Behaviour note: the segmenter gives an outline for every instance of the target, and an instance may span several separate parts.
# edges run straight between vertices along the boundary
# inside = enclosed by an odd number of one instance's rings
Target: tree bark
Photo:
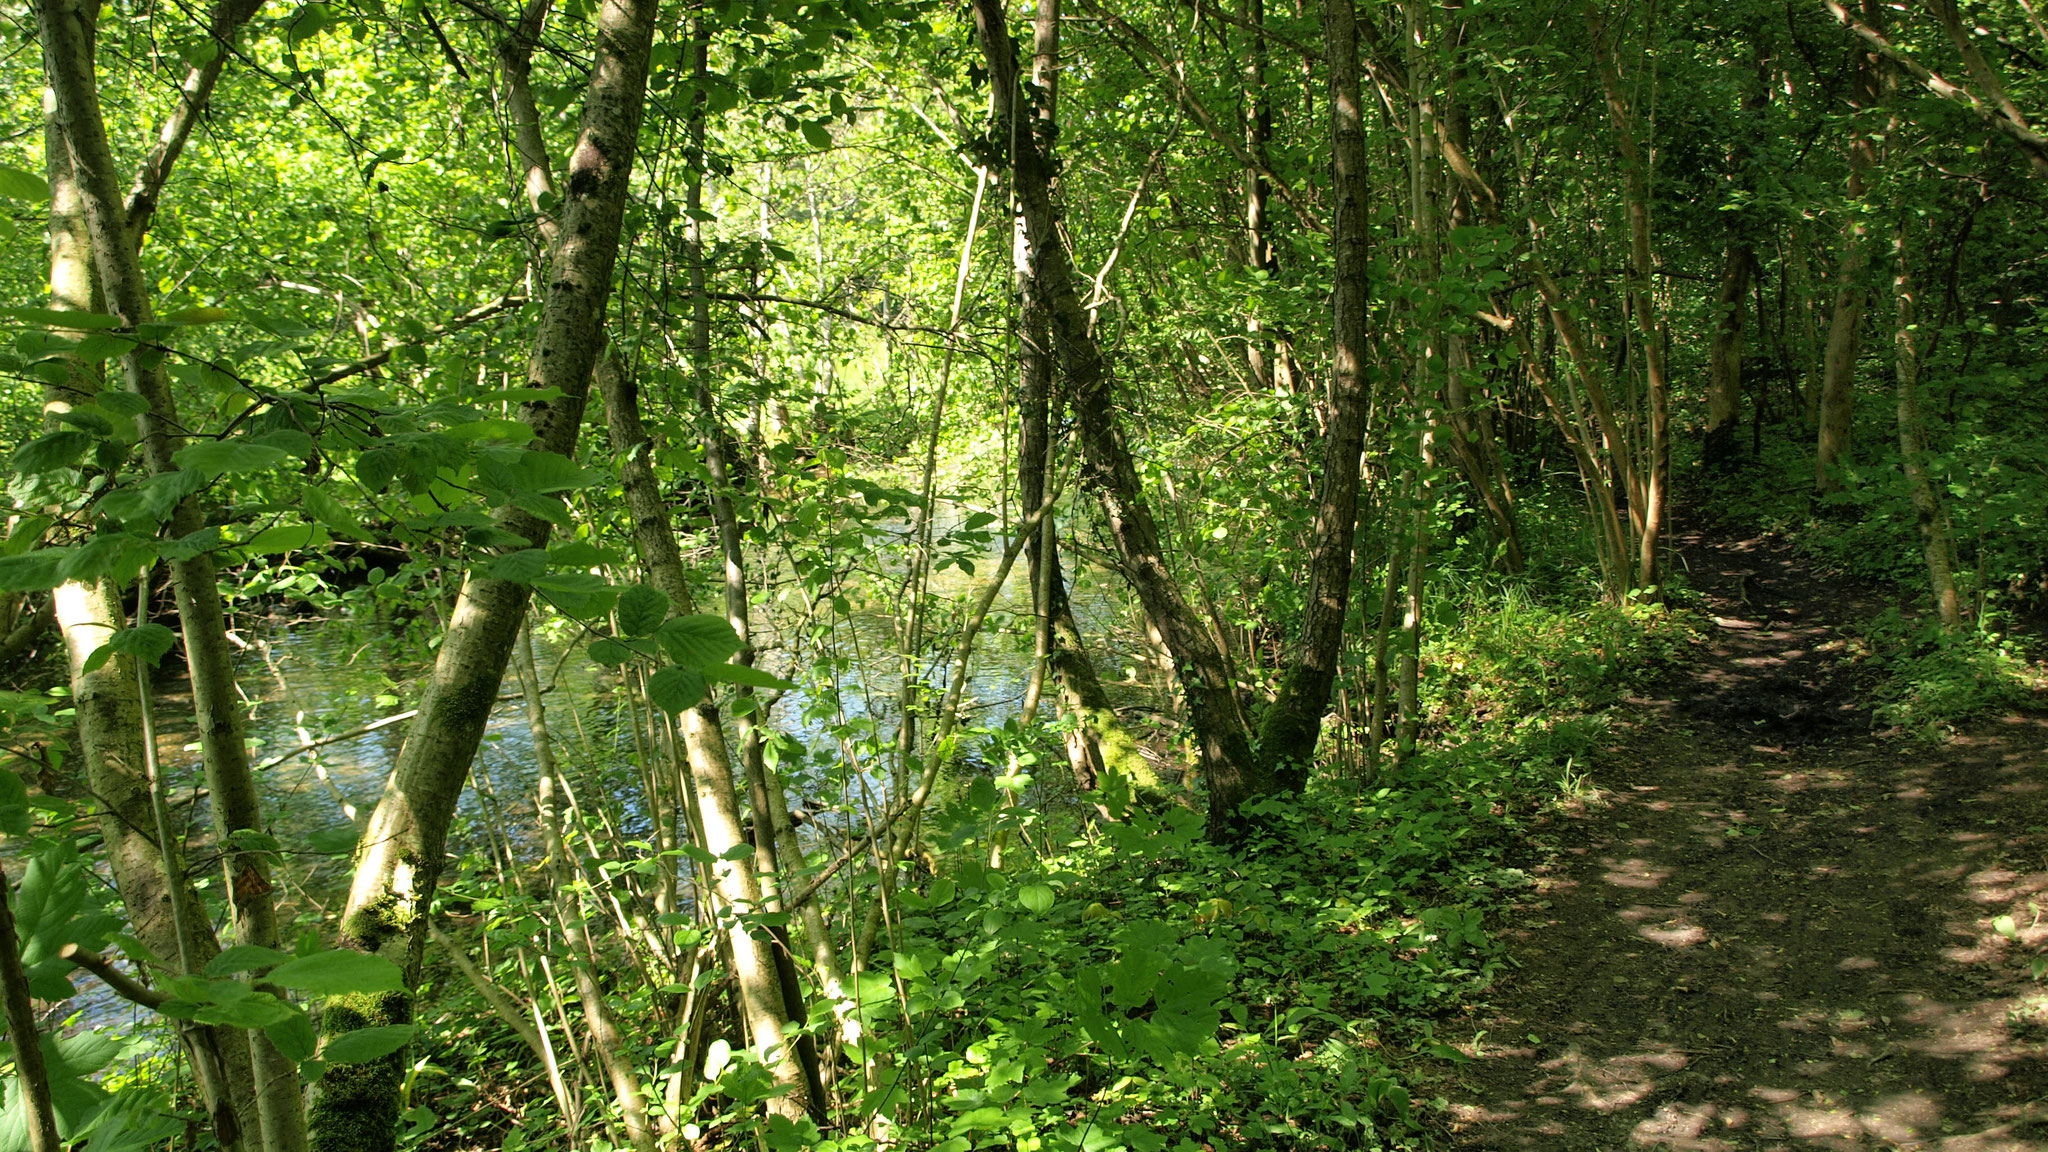
[[[1225,841],[1237,839],[1248,829],[1240,805],[1275,788],[1256,759],[1221,651],[1186,602],[1166,566],[1158,530],[1116,413],[1114,378],[1091,331],[1075,286],[1070,256],[1058,232],[1047,158],[1019,122],[1019,83],[1013,44],[1000,0],[975,0],[973,11],[977,38],[989,71],[997,131],[1014,143],[1013,183],[1024,220],[1031,272],[1044,294],[1051,314],[1053,343],[1080,428],[1086,479],[1096,490],[1125,575],[1181,665],[1188,712],[1199,741],[1203,774],[1209,787],[1209,834]]]
[[[444,860],[448,824],[495,700],[529,603],[530,588],[471,571],[464,583],[406,743],[362,841],[341,930],[346,945],[394,956],[408,972],[408,988],[416,987],[427,936],[428,910]],[[571,154],[562,213],[562,240],[555,253],[527,375],[530,386],[560,391],[558,399],[528,402],[520,416],[536,433],[530,449],[572,456],[598,354],[642,114],[657,0],[605,0],[595,15],[596,62],[590,76],[577,146]],[[394,1147],[404,1052],[375,1061],[331,1069],[313,1112],[314,1146],[322,1152],[385,1152]],[[321,1024],[330,1035],[363,1026],[409,1022],[412,1010],[411,992],[330,1002]],[[495,517],[499,527],[543,547],[550,527],[536,516],[507,508]]]
[[[1895,342],[1896,418],[1902,465],[1908,485],[1938,619],[1945,628],[1959,628],[1963,621],[1953,572],[1952,547],[1945,516],[1927,467],[1924,427],[1918,400],[1920,356],[1915,289],[1911,271],[1907,226],[1902,219],[1896,229],[1893,246],[1894,268],[1893,280],[1897,319]]]
[[[1876,162],[1876,143],[1860,118],[1847,146],[1848,172],[1839,261],[1835,278],[1834,299],[1824,352],[1815,464],[1815,492],[1825,495],[1841,489],[1840,471],[1849,461],[1854,414],[1854,388],[1861,325],[1868,297],[1864,280],[1871,259],[1863,214],[1867,179]],[[1859,63],[1856,88],[1862,107],[1873,114],[1880,98],[1876,61],[1866,55]]]
[[[1708,409],[1703,448],[1703,461],[1709,465],[1725,465],[1734,459],[1739,431],[1745,306],[1754,263],[1753,249],[1746,243],[1729,244],[1725,255],[1723,276],[1716,302],[1715,323],[1709,357]]]
[[[0,871],[0,1002],[4,1002],[4,1014],[16,1069],[14,1089],[21,1093],[29,1152],[60,1152],[61,1144],[33,1003],[20,952],[20,945],[4,871]]]
[[[1321,467],[1307,605],[1294,656],[1277,699],[1264,716],[1259,735],[1259,754],[1278,787],[1299,793],[1306,784],[1341,656],[1350,599],[1365,418],[1369,390],[1365,367],[1369,351],[1368,311],[1370,290],[1369,179],[1366,157],[1354,0],[1325,0],[1324,35],[1330,78],[1329,104],[1333,162],[1334,225],[1330,237],[1335,268],[1332,307],[1333,360],[1329,389],[1329,416]]]

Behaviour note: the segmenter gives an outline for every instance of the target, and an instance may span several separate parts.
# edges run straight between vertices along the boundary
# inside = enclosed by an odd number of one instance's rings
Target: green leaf
[[[32,821],[28,792],[22,780],[14,772],[0,769],[0,831],[10,836],[24,836],[29,832]]]
[[[278,525],[268,528],[234,546],[242,553],[249,556],[275,554],[300,550],[319,543],[325,543],[325,533],[313,524]]]
[[[132,392],[111,389],[100,391],[95,397],[95,404],[104,410],[132,418],[148,411],[149,403],[144,397]]]
[[[278,448],[301,461],[311,459],[314,448],[312,438],[304,431],[286,428],[274,430],[249,437],[250,443]]]
[[[44,533],[54,522],[53,517],[33,515],[24,517],[16,523],[13,531],[0,546],[0,556],[13,557],[24,555],[36,547],[41,541]]]
[[[265,1027],[264,1032],[282,1055],[296,1063],[310,1059],[316,1051],[317,1035],[308,1016],[301,1011],[281,1022]]]
[[[616,613],[620,628],[627,636],[643,636],[654,632],[667,617],[671,599],[661,590],[646,585],[636,584],[622,590],[616,606]]]
[[[801,130],[805,139],[813,148],[826,149],[832,147],[832,137],[827,127],[819,122],[806,120],[801,123]]]
[[[355,472],[358,482],[371,494],[379,493],[386,489],[397,473],[401,463],[399,454],[388,449],[374,449],[361,455],[356,462]]]
[[[277,965],[290,960],[290,955],[275,949],[254,945],[240,944],[225,949],[206,963],[203,970],[208,976],[222,977]]]
[[[14,451],[10,462],[17,471],[28,474],[50,471],[75,465],[92,444],[92,436],[86,432],[68,429],[43,435],[27,442]]]
[[[723,663],[707,666],[701,669],[702,674],[708,681],[729,683],[753,687],[786,690],[796,689],[798,685],[751,666]]]
[[[722,663],[741,648],[739,638],[725,619],[705,614],[675,617],[662,625],[655,636],[676,665],[699,669]]]
[[[200,441],[181,450],[172,457],[181,468],[190,469],[212,478],[227,474],[240,474],[272,470],[284,464],[291,456],[286,450],[276,446],[236,440]]]
[[[34,326],[61,329],[110,329],[122,327],[122,321],[117,317],[101,314],[57,310],[34,307],[0,308],[0,314]]]
[[[314,996],[352,995],[402,991],[404,987],[402,970],[394,963],[383,957],[347,949],[333,949],[298,958],[281,965],[267,976],[267,982]]]
[[[632,661],[638,654],[630,647],[616,640],[607,638],[594,641],[588,648],[589,655],[597,663],[608,666],[618,666]]]
[[[1029,911],[1035,914],[1042,914],[1050,910],[1056,900],[1053,888],[1043,884],[1028,884],[1021,887],[1018,892],[1019,903]]]
[[[484,484],[507,493],[530,492],[545,493],[571,490],[591,486],[604,478],[557,453],[540,451],[498,449],[479,452],[478,475]]]
[[[445,429],[444,435],[463,441],[494,440],[517,444],[524,444],[536,437],[532,427],[521,421],[512,419],[490,418],[451,426]]]
[[[309,484],[301,492],[306,509],[331,529],[353,536],[361,537],[368,534],[358,518],[345,506],[322,486]]]
[[[690,668],[671,666],[659,670],[649,677],[647,690],[649,699],[656,707],[671,713],[679,713],[693,707],[703,699],[706,687],[704,679],[700,673]]]
[[[154,667],[176,644],[176,635],[168,626],[152,623],[145,624],[117,631],[85,660],[84,667],[85,672],[96,671],[116,654],[131,655]]]
[[[40,203],[48,201],[51,196],[50,186],[42,177],[28,171],[7,165],[0,165],[0,196]]]
[[[530,584],[548,572],[548,554],[545,550],[528,548],[495,557],[485,568],[484,574],[489,578],[524,584]]]
[[[52,588],[63,582],[61,567],[71,550],[66,547],[40,550],[20,555],[0,557],[0,592],[40,591]]]
[[[386,1056],[401,1049],[411,1041],[415,1033],[415,1027],[411,1023],[353,1030],[328,1040],[320,1053],[321,1058],[330,1064],[360,1063]]]

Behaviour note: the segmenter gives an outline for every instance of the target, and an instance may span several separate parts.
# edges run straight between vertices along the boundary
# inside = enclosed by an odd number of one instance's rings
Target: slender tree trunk
[[[1860,329],[1867,301],[1865,278],[1870,263],[1869,242],[1863,214],[1867,179],[1876,162],[1876,143],[1860,119],[1847,147],[1849,170],[1833,304],[1823,360],[1816,457],[1816,491],[1824,495],[1841,489],[1840,470],[1849,463],[1854,413],[1854,389]],[[1879,99],[1878,63],[1866,56],[1859,65],[1857,89],[1864,108],[1874,111]]]
[[[1709,358],[1708,409],[1702,458],[1710,465],[1724,465],[1734,458],[1739,430],[1745,309],[1754,262],[1753,248],[1744,243],[1731,243],[1726,250],[1722,281],[1716,301],[1716,316]]]
[[[448,825],[495,700],[529,603],[529,587],[473,572],[466,578],[411,730],[362,842],[342,924],[343,941],[355,948],[392,955],[408,972],[408,988],[416,987],[426,941],[429,907],[444,860]],[[536,433],[531,449],[573,455],[592,371],[602,348],[603,326],[641,117],[657,0],[604,0],[595,15],[597,52],[576,147],[571,155],[561,219],[565,238],[556,251],[527,378],[532,387],[560,392],[556,400],[528,402],[521,417]],[[405,1053],[329,1070],[313,1113],[314,1147],[322,1152],[386,1152],[394,1146]],[[328,1034],[412,1019],[410,991],[330,1002],[321,1022]],[[550,531],[545,520],[507,508],[498,514],[498,526],[542,547]]]
[[[100,109],[94,53],[99,4],[53,1],[38,8],[50,110],[46,142],[52,184],[51,258],[53,302],[59,310],[110,308],[130,329],[151,321],[149,293],[140,268],[139,247],[169,172],[209,98],[225,52],[208,65],[192,68],[180,90],[180,100],[124,200]],[[262,822],[247,755],[212,558],[203,554],[170,563],[231,910],[240,942],[273,946],[276,941],[267,858],[232,833],[261,830]],[[261,1032],[206,1028],[194,1033],[203,1051],[195,1051],[219,1140],[231,1148],[243,1133],[260,1135],[271,1152],[299,1152],[306,1146],[297,1070]],[[127,386],[150,402],[140,424],[144,460],[153,474],[177,470],[170,457],[182,443],[166,377],[138,348],[121,361]],[[83,657],[108,639],[122,617],[112,589],[67,585],[55,597],[73,655],[74,691],[83,686]],[[88,747],[88,776],[120,772],[124,744],[142,739],[139,700],[135,712],[117,704],[88,727],[81,712],[82,743],[98,740],[101,748]],[[183,873],[159,851],[131,856],[127,879],[144,905],[160,900],[169,914]],[[210,956],[218,947],[209,926],[172,915],[168,942],[183,946],[165,954]],[[254,13],[256,3],[240,0],[213,7],[208,32],[223,43]],[[111,696],[131,695],[138,684],[132,663],[121,658],[99,671],[116,677],[92,691]],[[195,497],[185,499],[171,515],[169,534],[180,537],[199,528],[203,518]],[[72,387],[51,392],[48,408],[58,411],[85,383],[74,375]],[[146,802],[124,812],[110,802],[114,817],[142,816]]]
[[[1924,427],[1918,400],[1920,356],[1915,287],[1911,272],[1907,227],[1903,218],[1896,228],[1893,247],[1894,269],[1894,295],[1897,313],[1897,327],[1895,336],[1897,428],[1902,462],[1921,539],[1937,616],[1944,628],[1958,628],[1963,624],[1952,564],[1952,546],[1945,517],[1927,467]]]
[[[629,1141],[636,1152],[656,1152],[656,1134],[647,1114],[643,1085],[633,1062],[631,1048],[603,992],[599,977],[600,956],[585,918],[579,880],[568,853],[558,801],[558,773],[529,631],[523,631],[515,651],[515,670],[526,705],[537,778],[536,810],[543,837],[551,895],[590,1040],[608,1081]]]
[[[1114,379],[1090,330],[1074,281],[1070,256],[1058,231],[1048,161],[1029,133],[1019,130],[1019,86],[1014,48],[1000,0],[975,0],[973,11],[977,38],[989,70],[997,131],[1015,142],[1013,176],[1029,246],[1029,264],[1051,312],[1054,345],[1081,432],[1086,478],[1096,490],[1125,575],[1181,665],[1188,712],[1200,743],[1203,772],[1209,788],[1209,830],[1218,839],[1235,840],[1247,829],[1239,809],[1245,801],[1273,791],[1273,783],[1255,759],[1222,652],[1186,602],[1167,568],[1157,527],[1116,412]]]
[[[1350,600],[1365,419],[1369,396],[1366,369],[1370,337],[1368,322],[1370,287],[1369,193],[1354,0],[1325,0],[1324,39],[1330,75],[1329,109],[1333,157],[1334,226],[1330,236],[1335,268],[1329,413],[1315,523],[1308,602],[1294,657],[1277,699],[1265,714],[1259,735],[1259,753],[1278,787],[1299,792],[1305,787],[1342,652]]]
[[[1649,412],[1640,468],[1639,508],[1635,584],[1648,589],[1659,584],[1660,545],[1666,510],[1668,481],[1669,387],[1665,364],[1665,332],[1656,304],[1651,215],[1651,159],[1640,143],[1635,110],[1627,99],[1603,13],[1597,4],[1589,2],[1584,10],[1592,32],[1608,108],[1625,169],[1624,185],[1631,258],[1630,308],[1637,330],[1645,370]]]
[[[4,871],[0,871],[0,1001],[3,1001],[8,1038],[12,1043],[16,1074],[12,1088],[20,1094],[29,1152],[60,1152],[61,1147],[47,1069],[40,1042],[41,1037],[20,952],[19,939]]]

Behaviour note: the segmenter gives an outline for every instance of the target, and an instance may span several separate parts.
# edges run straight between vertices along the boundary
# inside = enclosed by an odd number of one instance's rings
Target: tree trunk
[[[1952,547],[1945,517],[1927,468],[1924,428],[1918,401],[1920,355],[1914,282],[1911,273],[1907,226],[1903,218],[1897,226],[1893,248],[1897,326],[1895,339],[1897,427],[1902,463],[1921,539],[1937,616],[1944,628],[1959,628],[1962,620],[1951,557]]]
[[[1209,786],[1208,831],[1219,840],[1236,840],[1248,829],[1240,810],[1245,801],[1272,791],[1274,784],[1255,759],[1222,653],[1183,597],[1165,563],[1158,530],[1116,413],[1114,379],[1090,330],[1075,284],[1069,254],[1057,228],[1057,212],[1051,195],[1049,163],[1030,133],[1019,130],[1019,88],[1015,52],[999,0],[975,0],[973,11],[977,38],[990,73],[995,122],[1000,136],[1014,141],[1013,181],[1023,217],[1031,270],[1051,313],[1052,339],[1080,428],[1086,479],[1096,490],[1125,575],[1181,665],[1188,713],[1199,741],[1203,774]]]
[[[343,942],[366,951],[388,953],[406,968],[409,987],[416,987],[427,934],[428,910],[444,859],[448,824],[498,692],[531,595],[529,587],[471,572],[466,579],[408,737],[363,839],[342,924]],[[527,402],[521,417],[536,433],[530,449],[573,455],[592,371],[597,360],[642,110],[657,0],[605,0],[596,15],[598,55],[590,79],[577,146],[571,156],[561,219],[564,238],[555,255],[527,378],[532,387],[560,391],[557,400]],[[404,1052],[375,1061],[331,1069],[313,1113],[314,1147],[322,1152],[385,1152],[394,1147]],[[330,1001],[321,1024],[330,1035],[365,1026],[409,1022],[413,1010],[410,992]],[[499,527],[544,547],[550,525],[531,514],[506,508],[496,516]]]
[[[1708,408],[1702,459],[1710,466],[1729,464],[1736,454],[1742,386],[1743,339],[1747,297],[1755,258],[1751,246],[1738,243],[1727,247],[1720,290],[1716,300],[1716,316],[1709,358]]]
[[[1869,245],[1862,213],[1867,179],[1876,162],[1876,143],[1860,119],[1846,149],[1849,166],[1839,262],[1835,279],[1833,307],[1825,346],[1819,407],[1815,478],[1816,492],[1824,495],[1841,489],[1840,469],[1848,464],[1852,437],[1855,372],[1859,353],[1859,334],[1867,298],[1864,280],[1870,262]],[[1876,61],[1866,56],[1858,65],[1857,90],[1864,107],[1873,111],[1880,97]]]
[[[1350,599],[1365,418],[1369,392],[1365,367],[1369,352],[1369,174],[1367,169],[1354,0],[1325,0],[1324,37],[1330,76],[1330,126],[1333,154],[1334,227],[1330,236],[1335,268],[1333,294],[1333,358],[1329,397],[1329,413],[1315,523],[1308,602],[1294,657],[1277,698],[1264,716],[1259,735],[1259,754],[1278,787],[1297,792],[1305,787],[1341,657]]]

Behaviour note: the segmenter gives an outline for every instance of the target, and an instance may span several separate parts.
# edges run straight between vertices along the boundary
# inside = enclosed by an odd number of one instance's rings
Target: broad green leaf
[[[667,617],[671,602],[667,594],[651,586],[636,584],[622,590],[616,606],[616,614],[621,631],[628,636],[643,636],[654,632]]]
[[[619,554],[611,550],[599,548],[585,541],[576,540],[549,548],[549,564],[554,569],[586,569],[621,563],[622,559]]]
[[[230,318],[231,314],[227,310],[214,306],[193,306],[173,312],[160,318],[163,322],[186,325],[202,325],[216,323]]]
[[[12,466],[18,471],[31,474],[74,466],[92,445],[93,439],[89,433],[72,428],[43,435],[27,442],[15,450],[11,459]]]
[[[47,181],[33,173],[8,165],[0,165],[0,196],[38,203],[47,202],[52,195]]]
[[[605,638],[593,642],[588,649],[588,653],[593,660],[600,664],[608,666],[618,666],[632,661],[638,654],[630,647],[616,640]]]
[[[263,530],[247,540],[235,545],[236,549],[246,555],[263,555],[284,553],[303,549],[325,541],[325,533],[313,524],[277,525]]]
[[[355,472],[357,480],[368,492],[375,494],[384,492],[398,472],[401,461],[398,453],[387,449],[374,449],[361,455],[356,462]]]
[[[176,453],[174,459],[179,467],[194,470],[211,478],[226,474],[240,474],[272,470],[284,464],[291,456],[286,450],[276,446],[236,440],[196,442]]]
[[[0,314],[36,326],[60,329],[111,329],[121,327],[123,322],[117,317],[108,315],[33,307],[0,308]]]
[[[794,690],[797,685],[760,669],[744,665],[722,663],[702,667],[701,672],[707,681],[728,683],[760,688]]]
[[[314,996],[365,994],[403,991],[403,973],[396,964],[383,957],[347,949],[333,949],[294,959],[273,970],[266,978],[267,982]]]
[[[14,529],[4,542],[0,542],[0,556],[9,557],[20,556],[28,552],[41,542],[44,533],[54,522],[50,516],[25,516],[15,525]]]
[[[488,418],[462,424],[453,425],[444,430],[446,435],[465,441],[494,440],[517,444],[523,444],[534,439],[535,431],[524,422],[512,419]]]
[[[306,509],[330,529],[360,537],[368,534],[358,518],[344,505],[322,486],[309,483],[301,492]]]
[[[302,1011],[282,1021],[266,1027],[263,1031],[282,1055],[296,1063],[310,1059],[315,1053],[317,1045],[317,1035],[308,1016]]]
[[[168,626],[152,623],[146,623],[136,627],[123,629],[114,633],[84,661],[84,671],[91,672],[101,667],[113,656],[119,654],[131,655],[151,666],[155,666],[176,644],[176,635]]]
[[[1022,886],[1018,892],[1019,903],[1029,911],[1035,914],[1042,914],[1050,910],[1056,900],[1053,888],[1043,884],[1028,884]]]
[[[273,430],[249,437],[249,442],[277,448],[301,460],[311,459],[313,452],[313,441],[306,432],[296,429],[286,428]]]
[[[28,834],[32,821],[28,792],[20,777],[11,771],[0,769],[0,831],[10,836],[22,836]]]
[[[604,478],[599,474],[581,467],[558,453],[534,450],[497,449],[480,452],[478,462],[478,477],[484,484],[509,494],[521,492],[547,493],[579,489],[599,482]]]
[[[673,618],[662,625],[655,635],[676,665],[699,669],[722,663],[741,648],[739,638],[725,619],[704,613]]]
[[[149,403],[144,397],[132,392],[111,389],[99,392],[95,397],[95,404],[100,408],[131,418],[140,415],[149,410]]]
[[[525,584],[530,584],[547,572],[549,555],[543,550],[529,548],[494,557],[485,568],[484,574],[489,578]]]
[[[54,587],[63,582],[61,569],[71,550],[67,548],[52,548],[17,555],[0,556],[0,592],[40,591]]]
[[[203,970],[208,976],[222,977],[273,966],[289,961],[292,957],[288,954],[274,949],[256,945],[240,944],[227,948],[206,963]]]
[[[154,562],[159,552],[157,542],[151,536],[133,532],[111,532],[98,535],[71,549],[58,565],[57,573],[63,580],[88,582],[100,579],[131,580],[144,565]]]
[[[671,713],[679,713],[695,706],[704,698],[706,686],[703,676],[691,668],[671,666],[659,670],[649,677],[647,690],[649,699],[656,707]]]
[[[801,123],[801,131],[806,141],[814,148],[824,149],[832,147],[832,137],[827,127],[820,122],[806,120]]]
[[[329,1064],[361,1063],[386,1056],[401,1049],[411,1041],[416,1029],[412,1024],[401,1024],[355,1030],[329,1039],[320,1052],[321,1058]]]

